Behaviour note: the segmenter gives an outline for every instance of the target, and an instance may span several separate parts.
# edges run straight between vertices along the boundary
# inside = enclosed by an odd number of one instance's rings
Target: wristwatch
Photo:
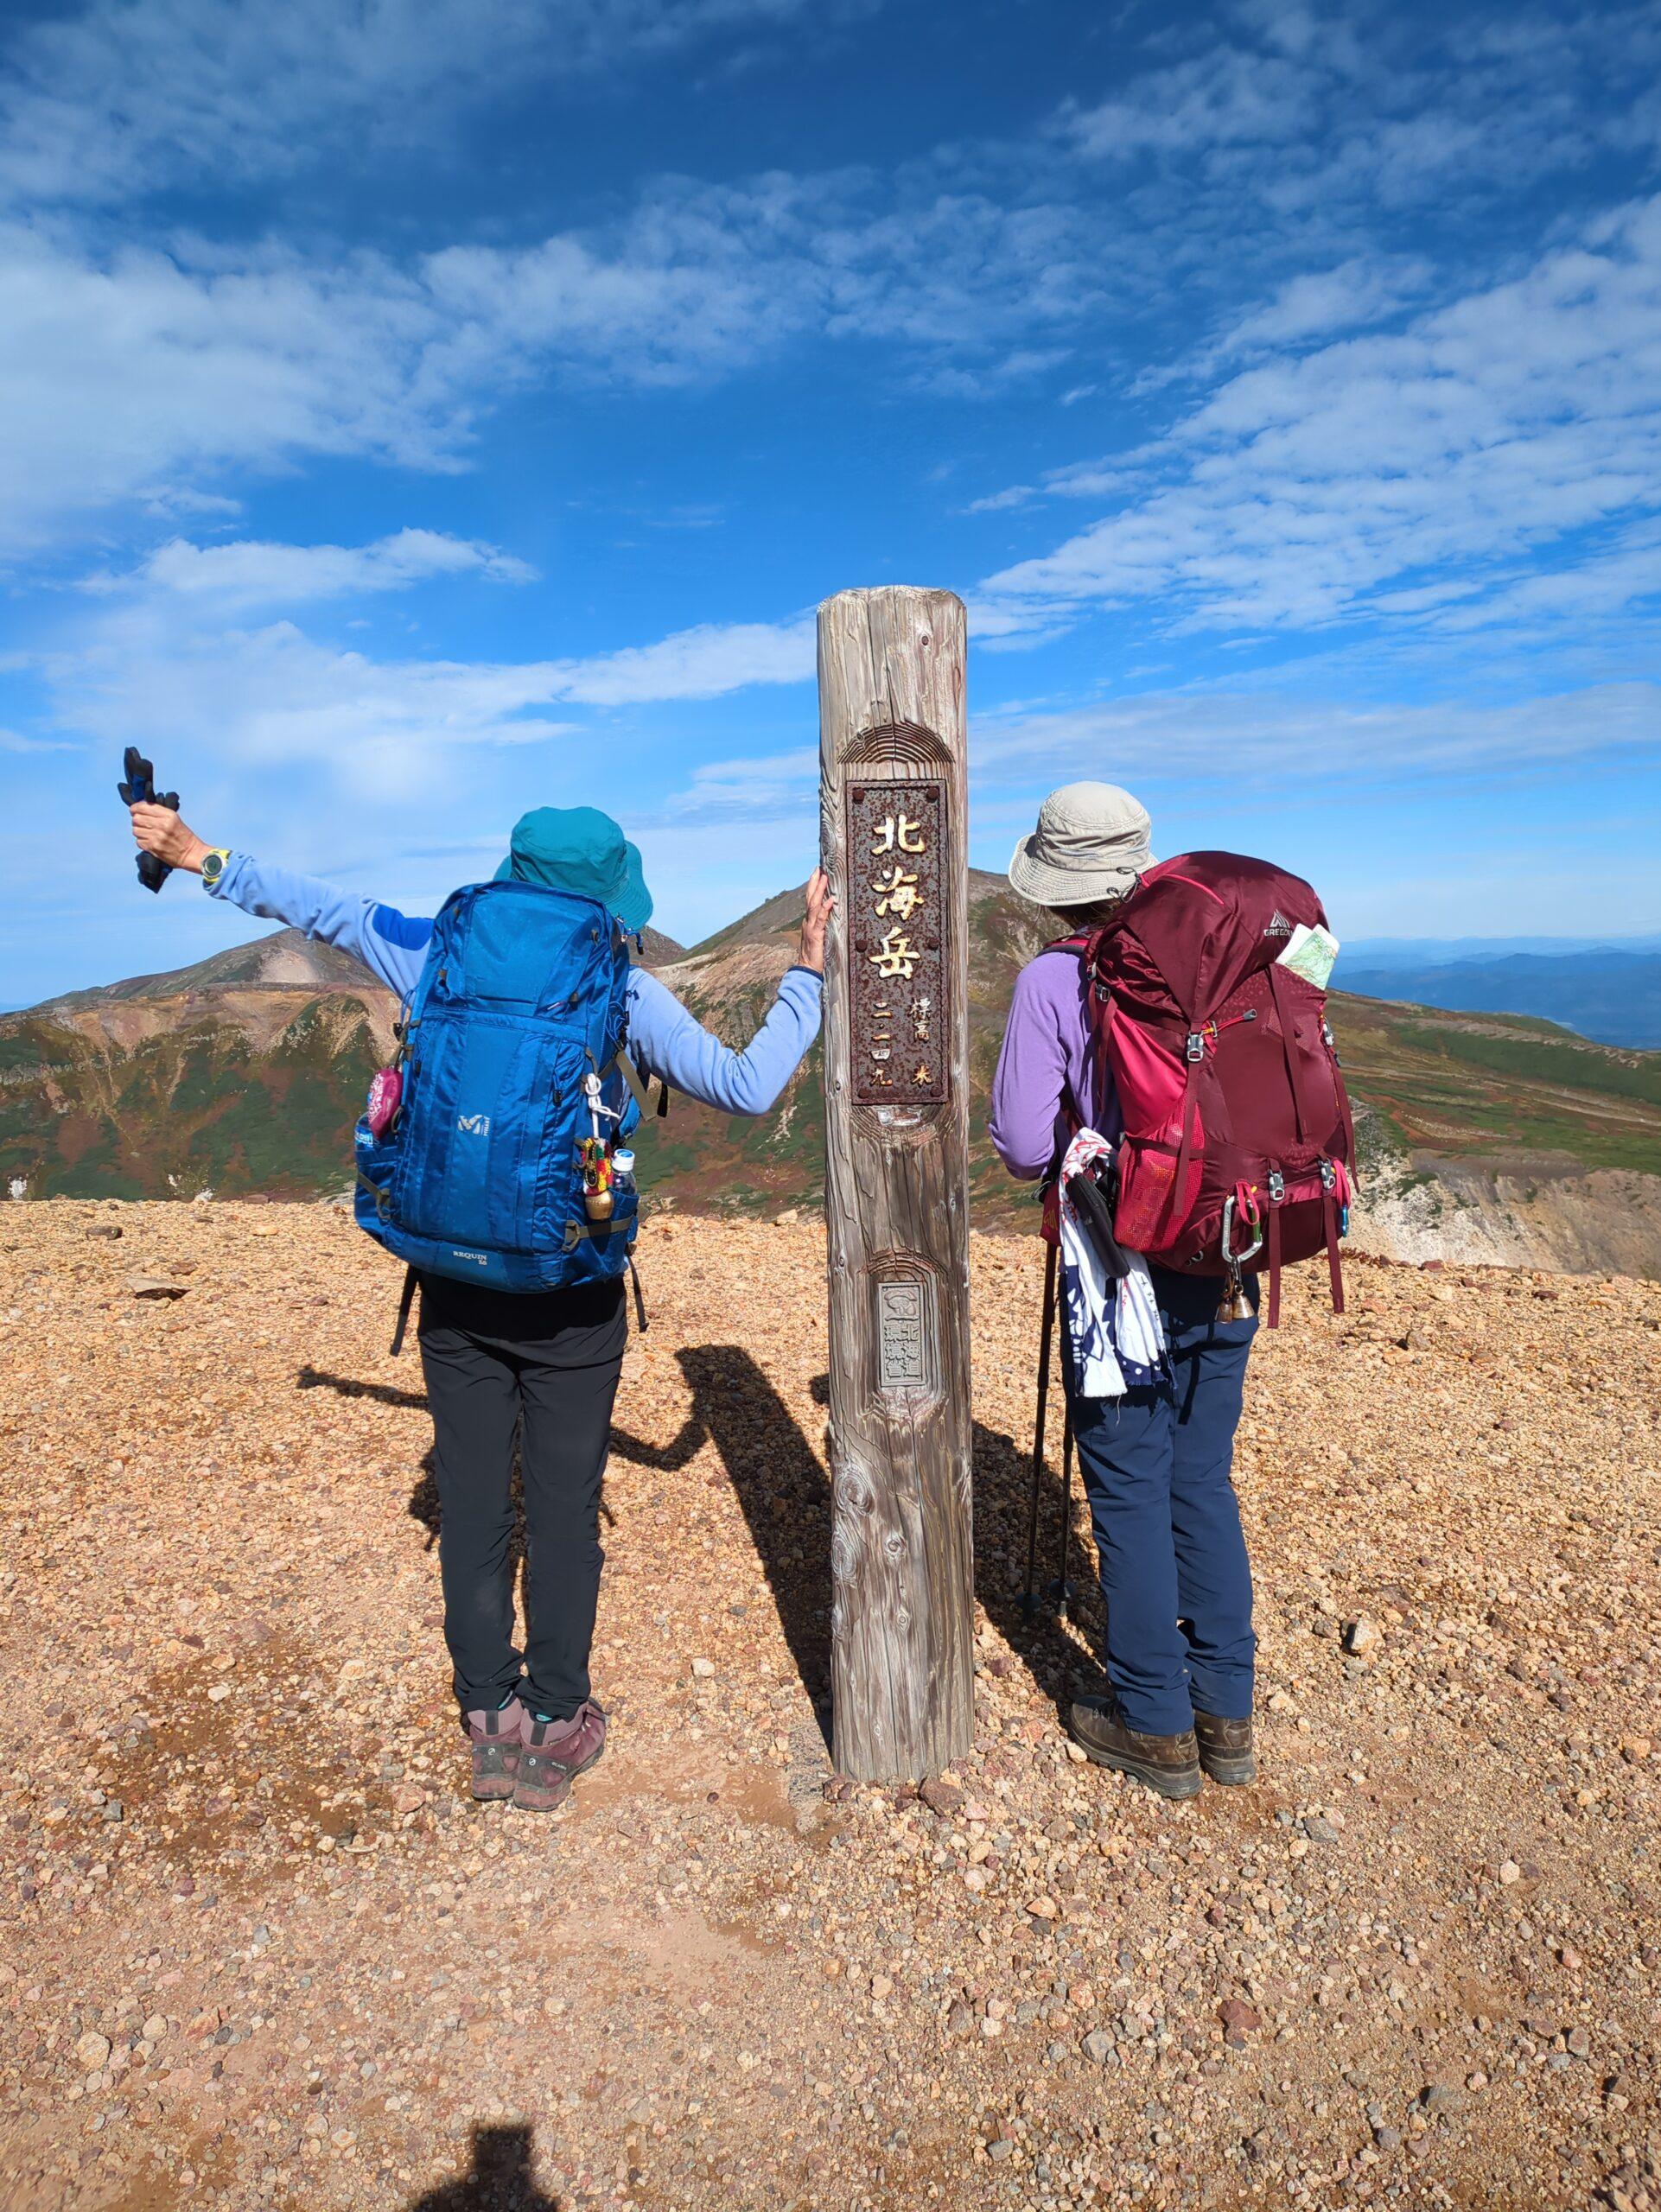
[[[206,854],[200,866],[201,879],[205,887],[211,891],[218,885],[231,856],[229,849],[214,849]]]

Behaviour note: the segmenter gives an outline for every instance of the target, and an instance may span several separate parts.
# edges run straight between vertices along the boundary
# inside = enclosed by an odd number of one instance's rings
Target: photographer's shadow
[[[544,2194],[536,2183],[532,2165],[532,2132],[525,2125],[477,2127],[472,2136],[472,2171],[410,2201],[406,2212],[560,2212],[559,2201]]]

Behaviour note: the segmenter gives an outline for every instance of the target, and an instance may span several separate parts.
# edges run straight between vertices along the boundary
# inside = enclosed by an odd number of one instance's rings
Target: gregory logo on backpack
[[[491,1118],[488,1115],[475,1114],[458,1116],[456,1126],[459,1132],[485,1135],[489,1134],[491,1127]]]
[[[1276,908],[1263,931],[1264,937],[1289,937],[1292,934],[1293,925]]]

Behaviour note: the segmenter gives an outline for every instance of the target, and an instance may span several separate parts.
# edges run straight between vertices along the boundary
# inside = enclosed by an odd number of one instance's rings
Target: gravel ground
[[[0,1589],[10,1680],[0,1787],[0,2205],[166,2212],[171,2208],[805,2207],[1346,2205],[1660,2208],[1658,1620],[1661,1547],[1656,1285],[1355,1262],[1349,1316],[1331,1318],[1310,1269],[1254,1357],[1239,1473],[1260,1586],[1263,1780],[1175,1808],[1069,1758],[1054,1713],[1070,1670],[1089,1679],[1099,1618],[1025,1625],[1017,1599],[1040,1274],[1035,1245],[976,1238],[978,1732],[973,1754],[924,1793],[848,1789],[830,1777],[821,1733],[828,1569],[819,1230],[663,1219],[643,1239],[652,1331],[629,1351],[614,1463],[595,1681],[614,1719],[608,1758],[552,1820],[470,1804],[443,1661],[419,1364],[385,1357],[398,1272],[330,1209],[59,1203],[12,1205],[0,1217]]]

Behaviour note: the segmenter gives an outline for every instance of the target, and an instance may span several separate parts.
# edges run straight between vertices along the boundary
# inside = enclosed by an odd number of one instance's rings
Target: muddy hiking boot
[[[557,1721],[525,1713],[517,1779],[512,1798],[516,1808],[551,1812],[568,1798],[574,1779],[594,1766],[605,1749],[607,1718],[597,1702],[589,1698],[569,1719]]]
[[[523,1727],[528,1716],[515,1695],[498,1709],[471,1709],[465,1713],[465,1722],[472,1749],[471,1796],[483,1802],[512,1798],[520,1760]]]
[[[1214,1782],[1227,1786],[1247,1784],[1257,1778],[1251,1718],[1228,1719],[1194,1711],[1193,1729],[1200,1763],[1206,1775]]]
[[[1193,1729],[1169,1735],[1146,1733],[1130,1728],[1116,1698],[1110,1695],[1075,1700],[1069,1707],[1067,1732],[1094,1764],[1126,1773],[1168,1799],[1186,1800],[1199,1796],[1203,1783]]]

